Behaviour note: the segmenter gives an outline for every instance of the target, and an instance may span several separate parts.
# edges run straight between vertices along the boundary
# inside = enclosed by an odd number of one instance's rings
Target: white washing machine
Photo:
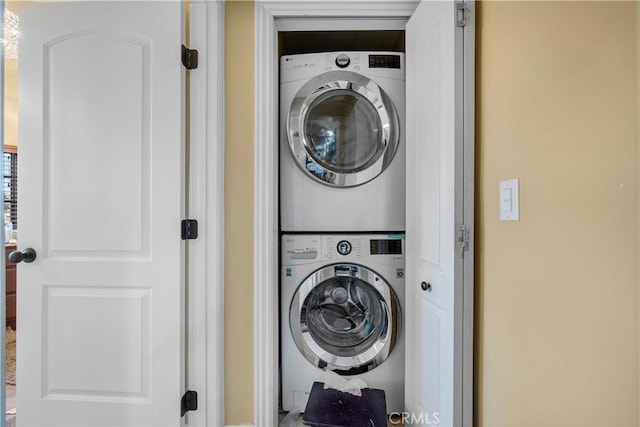
[[[282,231],[324,232],[347,231],[404,231],[405,173],[405,134],[404,130],[405,80],[404,54],[395,52],[335,52],[282,56],[280,64],[280,202]]]
[[[325,369],[332,370],[347,378],[360,377],[370,388],[385,389],[388,413],[404,411],[404,344],[402,318],[402,308],[404,304],[404,235],[373,234],[361,235],[288,235],[282,237],[282,264],[280,292],[281,382],[282,407],[285,411],[304,410],[314,381],[324,382]]]

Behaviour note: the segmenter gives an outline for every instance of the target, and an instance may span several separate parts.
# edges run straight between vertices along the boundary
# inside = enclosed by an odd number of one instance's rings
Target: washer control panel
[[[282,235],[282,248],[283,262],[287,265],[299,265],[324,261],[328,261],[337,263],[349,261],[362,262],[377,259],[377,262],[382,262],[381,258],[399,260],[404,260],[404,234],[381,234],[359,235],[340,234],[314,235],[301,234],[295,235]]]
[[[332,259],[337,258],[337,260],[345,256],[350,255],[356,258],[362,258],[362,238],[345,238],[345,236],[326,236],[325,255],[326,259]]]

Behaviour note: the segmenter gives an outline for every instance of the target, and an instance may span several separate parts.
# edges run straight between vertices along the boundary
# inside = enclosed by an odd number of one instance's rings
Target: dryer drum
[[[382,154],[386,147],[382,138],[383,132],[381,121],[372,103],[358,93],[338,89],[324,92],[314,100],[306,111],[304,123],[303,139],[308,153],[316,163],[336,172],[345,173],[352,173],[364,170],[372,165]]]
[[[374,272],[362,266],[351,264],[335,264],[323,268],[310,275],[298,288],[292,300],[290,315],[290,326],[295,343],[305,358],[318,367],[327,367],[340,373],[348,371],[362,373],[358,368],[365,367],[365,371],[375,368],[387,358],[393,349],[399,329],[399,306],[395,294],[387,282]]]
[[[374,82],[365,76],[349,71],[333,71],[318,75],[301,87],[292,101],[287,121],[288,127],[287,131],[290,150],[296,163],[306,174],[327,185],[339,187],[348,187],[360,185],[374,179],[389,166],[397,150],[399,139],[399,122],[396,110],[387,94]]]

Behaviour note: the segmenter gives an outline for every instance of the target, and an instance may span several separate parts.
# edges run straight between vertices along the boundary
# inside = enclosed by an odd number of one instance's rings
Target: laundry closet
[[[332,371],[346,380],[360,379],[370,388],[385,390],[387,413],[401,413],[404,409],[404,350],[403,315],[405,300],[405,164],[406,150],[405,113],[405,71],[404,30],[364,31],[288,31],[278,33],[280,127],[279,140],[280,272],[279,299],[280,355],[280,405],[283,411],[304,412],[314,382],[325,382],[325,371]]]
[[[387,412],[402,411],[407,424],[434,423],[437,414],[441,425],[471,425],[473,410],[473,111],[474,49],[473,3],[425,2],[408,3],[285,4],[265,2],[256,4],[256,80],[255,259],[255,424],[276,424],[279,411],[303,409],[313,382],[323,382],[325,367],[349,373],[341,378],[362,377],[370,387],[387,390]],[[346,83],[345,73],[365,74],[372,81],[391,99],[400,124],[397,151],[388,164],[363,182],[356,174],[344,176],[350,162],[364,170],[376,161],[356,151],[334,149],[348,134],[327,117],[332,108],[342,105],[356,111],[357,118],[345,114],[344,121],[371,123],[378,111],[389,110],[383,96],[373,97],[381,108],[366,109],[372,86],[362,82]],[[390,328],[377,336],[382,341],[373,345],[382,357],[354,355],[369,343],[364,334],[354,334],[351,353],[342,350],[345,331],[358,329],[344,314],[351,308],[386,321]],[[404,150],[404,186],[393,195],[382,188],[370,194],[363,190],[392,178],[400,150]],[[390,76],[397,70],[398,56],[405,75],[404,103],[396,101]],[[388,138],[386,148],[393,144],[393,114],[379,120]],[[395,211],[394,204],[404,206],[404,222],[387,229]],[[312,68],[339,75],[336,81],[321,81]],[[357,214],[344,222],[353,212],[347,208],[339,215],[329,209],[333,204],[355,207]],[[376,126],[355,126],[356,133],[379,136]],[[367,294],[364,282],[374,281],[385,285]],[[314,209],[289,209],[301,200]],[[296,144],[304,133],[310,135],[300,151]],[[300,60],[304,54],[322,54],[313,61]],[[288,77],[294,63],[302,78]],[[310,89],[315,78],[321,90]],[[324,197],[314,200],[312,188]],[[396,199],[386,205],[374,201]],[[376,208],[380,224],[373,224]],[[368,312],[362,307],[383,307]]]

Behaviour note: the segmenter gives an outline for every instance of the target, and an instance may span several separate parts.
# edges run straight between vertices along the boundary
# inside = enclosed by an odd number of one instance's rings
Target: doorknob
[[[427,291],[431,292],[432,288],[431,283],[426,282],[422,282],[421,285],[421,287],[423,291]]]
[[[26,248],[21,251],[16,250],[11,252],[8,256],[9,260],[14,263],[19,263],[22,261],[29,263],[33,262],[36,258],[37,255],[35,250],[31,248]]]

